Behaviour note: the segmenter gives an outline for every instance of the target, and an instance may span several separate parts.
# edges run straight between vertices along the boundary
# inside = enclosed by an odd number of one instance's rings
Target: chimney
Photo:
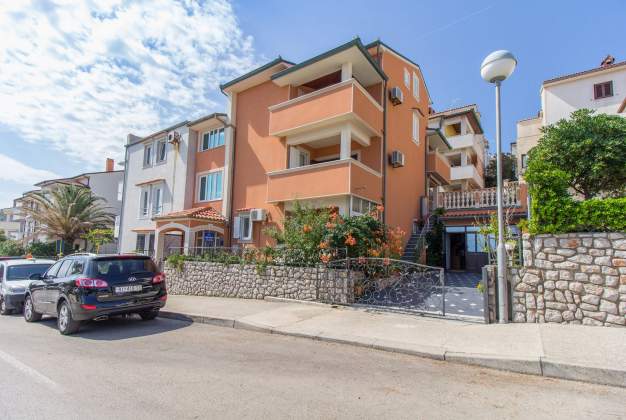
[[[615,58],[609,54],[609,55],[606,56],[601,63],[601,67],[604,68],[608,67],[614,64],[615,60]]]
[[[114,171],[114,160],[110,158],[108,158],[106,159],[105,170],[106,172],[110,172]]]

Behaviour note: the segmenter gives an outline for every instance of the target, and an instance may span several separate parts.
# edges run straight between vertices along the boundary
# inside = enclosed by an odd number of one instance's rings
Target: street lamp
[[[496,88],[496,141],[497,185],[497,215],[498,229],[497,262],[498,306],[499,322],[504,323],[508,322],[507,299],[506,262],[506,252],[504,240],[504,225],[502,176],[501,135],[501,124],[500,91],[501,82],[509,77],[515,69],[517,62],[513,54],[505,50],[499,50],[491,53],[484,59],[481,65],[481,75],[484,80],[490,83],[494,83]]]

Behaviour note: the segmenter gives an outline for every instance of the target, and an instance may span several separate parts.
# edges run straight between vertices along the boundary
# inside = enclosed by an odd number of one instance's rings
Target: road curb
[[[626,371],[600,368],[590,366],[576,365],[544,357],[532,358],[527,359],[475,353],[450,352],[438,347],[421,346],[417,349],[385,341],[377,340],[366,342],[353,339],[326,336],[322,333],[316,334],[297,333],[273,328],[233,319],[211,317],[167,311],[160,311],[159,317],[164,318],[231,328],[263,333],[310,339],[329,343],[342,344],[425,358],[524,374],[613,386],[626,388]]]

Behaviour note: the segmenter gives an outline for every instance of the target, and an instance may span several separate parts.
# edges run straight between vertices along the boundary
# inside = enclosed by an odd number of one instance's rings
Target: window
[[[410,75],[409,71],[405,68],[404,69],[404,83],[406,88],[409,89],[410,89]]]
[[[32,274],[41,274],[45,272],[49,268],[51,264],[28,264],[26,265],[13,265],[7,267],[6,277],[6,281],[11,281],[28,280]],[[3,266],[0,266],[0,281],[2,278],[2,274]]]
[[[212,231],[206,230],[196,232],[195,241],[195,246],[199,248],[203,248],[222,247],[224,242],[222,237],[219,233]]]
[[[419,101],[419,94],[420,86],[419,78],[416,73],[413,73],[413,95],[415,98],[415,99]]]
[[[419,114],[416,112],[413,113],[412,124],[412,138],[415,143],[419,145],[420,128],[419,123]]]
[[[209,201],[222,199],[222,187],[223,171],[219,170],[199,177],[199,190],[198,195],[199,201]]]
[[[212,130],[203,134],[202,141],[200,147],[200,151],[203,151],[221,146],[223,146],[225,141],[225,133],[224,128]]]
[[[600,99],[609,97],[613,96],[613,85],[612,81],[608,81],[610,82],[605,82],[597,84],[594,85],[594,99]]]
[[[167,143],[165,139],[162,139],[157,142],[157,149],[156,163],[162,163],[166,161],[167,153]]]
[[[60,278],[67,277],[70,268],[73,264],[74,260],[65,260],[61,266],[58,272],[57,276]]]
[[[521,166],[524,170],[527,166],[528,157],[527,154],[522,154],[521,157]]]
[[[243,240],[252,240],[252,223],[250,218],[250,214],[241,214],[240,217],[240,239]]]
[[[82,274],[84,269],[84,261],[82,260],[75,260],[74,263],[69,271],[69,275],[73,275]]]
[[[307,150],[297,147],[290,147],[290,151],[289,168],[295,168],[310,165],[310,154]]]
[[[450,124],[449,124],[445,126],[444,131],[445,135],[451,137],[461,135],[461,122]]]
[[[136,248],[135,246],[136,251],[144,251],[146,248],[146,234],[139,234],[137,235],[136,244]]]
[[[161,214],[163,205],[163,188],[160,186],[156,186],[158,187],[153,187],[153,191],[152,197],[153,195],[152,204],[152,214],[155,215]]]
[[[59,261],[56,263],[46,272],[45,277],[48,278],[56,278],[63,261]]]
[[[140,214],[140,217],[147,217],[149,213],[149,207],[150,193],[148,188],[143,188],[141,192]]]
[[[376,208],[377,204],[375,203],[358,197],[352,196],[351,201],[351,215],[361,215],[366,214],[370,212]]]
[[[153,145],[149,144],[144,146],[144,152],[143,163],[144,167],[147,167],[152,165],[152,153]]]

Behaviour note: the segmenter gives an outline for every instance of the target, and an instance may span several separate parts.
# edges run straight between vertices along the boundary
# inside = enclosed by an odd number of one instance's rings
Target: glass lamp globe
[[[513,54],[505,50],[499,50],[491,53],[484,59],[481,65],[481,77],[486,81],[490,83],[502,81],[509,77],[516,67],[517,61]]]

